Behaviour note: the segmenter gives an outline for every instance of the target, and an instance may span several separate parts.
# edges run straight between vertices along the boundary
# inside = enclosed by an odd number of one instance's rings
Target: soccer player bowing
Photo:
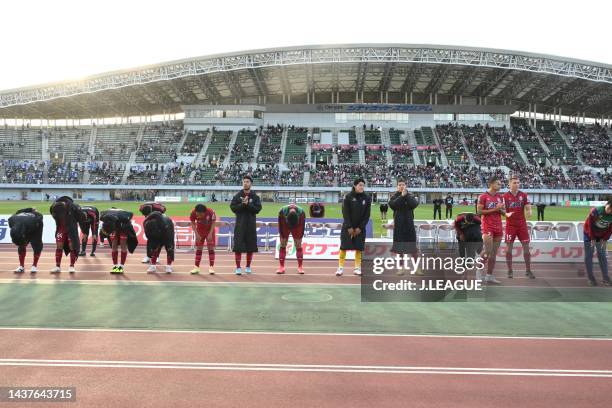
[[[167,216],[158,211],[154,211],[149,213],[145,220],[143,225],[145,234],[147,238],[147,253],[151,253],[151,263],[147,270],[148,273],[154,273],[157,271],[156,267],[158,258],[162,248],[165,248],[167,256],[167,264],[165,269],[166,273],[173,273],[172,264],[174,260],[175,242],[174,225],[172,220]]]
[[[67,255],[70,254],[70,260],[69,273],[75,273],[75,263],[78,258],[79,243],[78,226],[78,222],[83,221],[83,214],[79,205],[75,204],[71,198],[66,196],[63,196],[56,199],[50,207],[50,212],[56,223],[56,231],[55,235],[56,243],[56,251],[55,253],[56,267],[51,270],[51,273],[60,273],[61,269],[62,251]]]
[[[241,262],[241,256],[243,252],[247,252],[246,259],[246,264],[245,273],[251,274],[251,264],[254,252],[258,252],[257,242],[256,219],[256,215],[260,212],[262,207],[260,198],[251,188],[253,178],[249,175],[243,176],[243,189],[234,196],[230,204],[230,208],[236,215],[234,234],[233,250],[236,264],[235,275],[242,275]]]
[[[365,228],[369,221],[371,210],[371,199],[369,195],[364,192],[365,188],[365,179],[359,178],[354,181],[352,189],[344,198],[342,206],[343,222],[341,232],[341,244],[339,254],[339,266],[336,272],[336,276],[341,276],[343,273],[347,250],[355,250],[355,258],[354,275],[361,275],[361,268],[362,252],[365,246],[366,235]]]
[[[216,215],[213,209],[209,208],[202,204],[197,204],[190,214],[190,218],[192,229],[195,235],[195,245],[196,249],[195,258],[195,267],[191,270],[191,274],[200,274],[200,265],[203,252],[204,243],[206,243],[209,259],[209,274],[214,276],[215,272],[214,270],[215,256],[216,234],[215,225],[216,219]]]
[[[303,263],[303,258],[302,239],[304,234],[305,224],[305,210],[294,204],[290,204],[280,209],[278,217],[278,227],[280,243],[279,256],[279,269],[275,272],[278,274],[285,274],[285,268],[286,249],[289,235],[293,237],[297,258],[299,274],[304,274]]]
[[[81,209],[83,214],[79,222],[79,226],[81,230],[81,251],[79,256],[85,256],[89,232],[91,229],[92,241],[92,248],[90,256],[94,258],[97,245],[99,221],[99,212],[96,207],[88,206],[83,206]]]
[[[30,270],[32,274],[37,272],[37,264],[43,248],[42,234],[43,236],[43,215],[34,208],[26,208],[18,211],[8,219],[10,231],[11,240],[18,248],[19,264],[21,265],[13,272],[22,274],[25,270],[24,265],[27,245],[30,244],[34,253],[32,266]]]
[[[472,213],[463,213],[458,215],[454,222],[454,226],[458,243],[458,248],[459,256],[465,259],[470,258],[475,260],[481,254],[483,243],[481,228],[481,220],[479,216]],[[476,280],[482,280],[482,272],[480,267],[476,266]]]
[[[593,273],[593,259],[594,249],[596,250],[603,279],[604,286],[612,286],[609,276],[608,271],[607,249],[606,248],[607,242],[612,235],[612,199],[609,199],[605,206],[596,207],[591,209],[584,225],[584,237],[583,235],[585,254],[585,264],[590,286],[597,286],[597,282]]]
[[[134,213],[120,209],[113,208],[103,211],[100,218],[102,222],[101,235],[107,236],[111,246],[111,250],[113,263],[113,267],[110,273],[117,274],[122,274],[124,271],[124,267],[128,252],[133,253],[138,244],[137,237],[131,222]],[[121,263],[118,262],[118,253],[120,247],[121,249]]]
[[[526,210],[528,218],[532,216],[532,209],[527,194],[519,190],[520,182],[518,176],[513,176],[510,180],[509,191],[503,195],[507,218],[506,225],[505,241],[507,245],[506,252],[506,260],[508,271],[508,278],[513,278],[512,259],[512,252],[515,239],[518,238],[522,246],[524,260],[526,267],[526,276],[532,279],[536,277],[531,270],[531,255],[529,251],[530,236],[525,215]]]
[[[159,212],[163,214],[166,212],[166,208],[163,204],[156,202],[144,202],[139,208],[140,213],[144,216],[147,217],[151,212],[155,211]],[[142,263],[149,263],[151,260],[151,255],[148,251],[148,246],[147,249],[147,255],[143,258]]]
[[[393,243],[391,252],[398,254],[408,254],[417,259],[418,253],[416,244],[417,238],[414,223],[414,210],[419,204],[418,199],[408,192],[404,179],[398,179],[397,186],[397,191],[389,198],[389,205],[393,212],[394,225],[393,226]],[[423,275],[422,271],[419,269],[413,272],[416,275]]]

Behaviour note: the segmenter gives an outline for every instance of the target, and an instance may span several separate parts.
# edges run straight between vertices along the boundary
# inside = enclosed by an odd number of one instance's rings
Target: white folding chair
[[[186,252],[195,249],[195,235],[192,229],[190,221],[174,221],[175,239],[175,251],[181,251]]]
[[[430,242],[435,243],[436,239],[437,226],[434,224],[420,224],[417,230],[417,238],[418,242]]]
[[[227,251],[231,251],[232,247],[233,235],[233,223],[228,221],[227,221],[220,220],[216,221],[215,226],[219,228],[219,232],[222,228],[226,228],[228,232],[221,232],[217,233],[217,238],[227,238]]]
[[[534,224],[533,231],[533,239],[536,240],[550,240],[551,238],[553,225],[550,223],[539,223],[541,222]]]
[[[571,223],[557,223],[552,229],[552,239],[559,241],[569,241],[571,233],[575,225]]]

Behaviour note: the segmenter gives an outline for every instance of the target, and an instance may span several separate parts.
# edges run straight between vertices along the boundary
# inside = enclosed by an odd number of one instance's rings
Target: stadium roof
[[[147,115],[182,112],[181,104],[213,104],[264,103],[283,103],[283,95],[291,95],[291,103],[305,103],[314,91],[316,103],[330,102],[333,92],[337,102],[355,102],[355,95],[363,92],[364,102],[381,102],[381,94],[390,103],[404,103],[411,93],[413,103],[430,103],[430,95],[438,95],[438,104],[454,103],[455,96],[486,98],[487,105],[511,103],[526,111],[532,102],[539,113],[552,113],[554,108],[562,108],[562,115],[585,115],[596,118],[612,115],[612,65],[554,56],[504,50],[434,45],[383,44],[301,46],[247,51],[192,58],[96,75],[82,79],[0,91],[0,117],[37,119],[92,118]]]

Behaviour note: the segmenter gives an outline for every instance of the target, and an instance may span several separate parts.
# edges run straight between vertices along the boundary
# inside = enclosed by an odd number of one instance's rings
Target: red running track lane
[[[137,407],[247,406],[252,407],[388,407],[610,407],[608,388],[611,379],[585,376],[557,377],[536,370],[600,370],[612,375],[612,341],[581,339],[534,339],[344,335],[144,332],[58,330],[0,330],[0,361],[4,384],[27,386],[76,386],[78,402],[68,406]],[[58,360],[101,361],[176,363],[177,368],[160,368],[23,366],[5,365],[6,359],[21,361]],[[437,373],[342,372],[347,366],[384,367],[446,367]],[[297,365],[334,365],[340,367],[327,372],[296,371],[291,368]],[[506,369],[492,373],[481,370],[479,375],[448,373],[448,368],[462,369]],[[249,371],[245,364],[281,364],[283,369]],[[511,373],[508,369],[528,369],[533,375],[499,375]],[[208,363],[207,369],[185,369],[186,364]],[[212,363],[223,363],[222,369],[209,369]],[[230,363],[242,365],[233,370],[228,369]]]
[[[156,274],[146,274],[147,265],[140,262],[145,253],[142,249],[128,255],[125,275],[112,275],[108,272],[112,264],[108,248],[98,251],[95,258],[87,256],[79,259],[76,264],[77,273],[71,275],[66,272],[68,264],[65,256],[62,261],[63,272],[58,275],[51,275],[48,271],[55,266],[54,254],[50,251],[44,251],[39,262],[39,272],[35,275],[28,273],[31,260],[31,252],[26,259],[26,273],[17,276],[12,272],[17,265],[17,256],[14,248],[7,245],[0,245],[0,279],[15,279],[91,280],[144,281],[217,282],[287,283],[322,284],[359,284],[360,279],[352,274],[352,261],[347,261],[344,277],[340,278],[335,276],[337,262],[333,260],[305,260],[306,275],[297,275],[296,260],[288,260],[286,264],[287,273],[280,276],[275,274],[278,262],[271,253],[256,253],[252,265],[254,274],[250,275],[234,276],[235,265],[233,255],[225,251],[217,251],[215,267],[216,276],[208,276],[208,261],[206,251],[202,262],[200,275],[193,276],[188,273],[193,267],[194,253],[177,253],[174,265],[175,273],[165,274],[165,256],[160,257],[161,263]],[[565,287],[586,286],[586,278],[578,276],[575,265],[566,264],[558,265],[551,264],[534,266],[537,276],[547,279],[548,284],[539,279],[533,280],[523,277],[522,264],[516,264],[514,280],[505,278],[505,265],[498,266],[497,277],[507,286],[538,286],[543,284],[549,286],[552,281],[556,287]]]

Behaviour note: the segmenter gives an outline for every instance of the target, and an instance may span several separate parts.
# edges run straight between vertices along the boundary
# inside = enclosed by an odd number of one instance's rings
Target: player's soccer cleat
[[[247,274],[251,274],[252,272],[251,267],[246,267],[245,269],[245,273]]]
[[[276,270],[276,274],[284,274],[285,272],[285,267],[282,266],[280,267]]]
[[[214,267],[210,266],[208,270],[209,274],[211,275],[215,275],[215,272]]]
[[[165,270],[166,273],[168,274],[173,272],[173,267],[170,265],[166,265]]]
[[[25,270],[23,266],[20,266],[14,270],[14,273],[24,273]]]
[[[336,276],[342,276],[343,274],[343,268],[341,268],[339,267],[336,272],[336,274],[335,272]]]
[[[31,268],[31,273],[37,273],[38,271],[37,267],[33,265]]]
[[[117,271],[118,266],[116,265],[115,264],[111,270],[111,273],[116,273]]]
[[[361,274],[361,268],[355,268],[353,274],[354,272],[354,275],[360,276]]]
[[[190,274],[195,275],[196,275],[200,273],[200,268],[198,267],[194,267],[190,272]]]
[[[589,286],[593,286],[592,287],[598,286],[598,284],[596,280],[590,280],[589,278],[588,282]]]
[[[74,266],[70,266],[68,270],[68,272],[72,274],[76,272],[76,270]]]
[[[606,279],[602,281],[603,286],[609,287],[612,286],[612,281],[608,279]]]
[[[529,279],[534,279],[536,278],[532,271],[528,271],[530,270],[526,271],[526,277],[531,278]]]
[[[86,252],[84,251],[80,251],[78,255],[81,256],[85,256],[86,254]]]
[[[235,274],[238,275],[242,275],[242,269],[240,268],[236,268],[235,270]]]
[[[147,273],[156,273],[157,271],[156,265],[149,265],[149,267],[147,269]]]
[[[297,268],[298,274],[304,274],[305,272],[303,267],[299,267]]]
[[[510,279],[513,279],[513,271],[511,270],[510,269],[507,273],[507,277]]]
[[[485,280],[489,283],[499,284],[502,283],[498,280],[497,280],[495,276],[491,275],[487,275]]]
[[[414,275],[417,276],[424,276],[424,272],[420,269],[422,268],[418,268],[414,271]]]
[[[145,256],[141,262],[146,264],[150,263],[150,258],[146,256]]]
[[[95,257],[96,256],[94,252],[92,252],[91,254],[90,252],[90,257]]]
[[[123,265],[119,265],[117,271],[117,273],[122,274],[123,274],[124,270],[124,266]]]
[[[60,273],[61,271],[60,267],[58,266],[57,266],[51,270],[50,273]]]

